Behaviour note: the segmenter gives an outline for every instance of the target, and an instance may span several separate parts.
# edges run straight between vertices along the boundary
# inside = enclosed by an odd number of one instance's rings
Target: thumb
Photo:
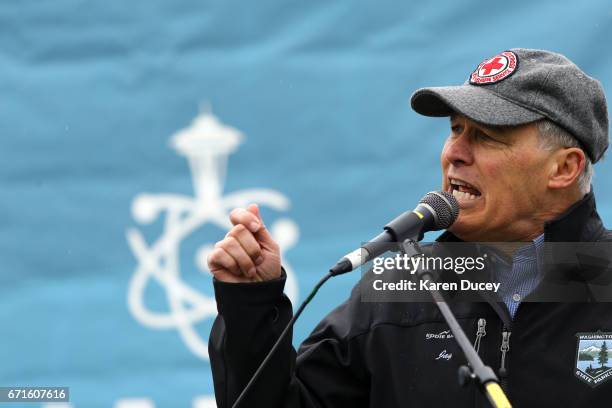
[[[276,243],[270,233],[266,227],[264,222],[261,216],[258,205],[253,203],[248,206],[246,209],[257,217],[259,221],[261,226],[255,233],[257,240],[263,243]]]
[[[261,215],[259,211],[258,205],[254,203],[252,203],[247,207],[247,211],[248,211],[255,215],[258,219],[263,226],[263,221]]]

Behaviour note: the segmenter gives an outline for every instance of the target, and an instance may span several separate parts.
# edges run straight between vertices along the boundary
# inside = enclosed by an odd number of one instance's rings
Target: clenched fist
[[[234,226],[227,234],[224,239],[215,244],[215,248],[208,257],[208,268],[217,280],[227,282],[253,282],[269,280],[280,277],[281,273],[280,251],[278,245],[274,240],[264,224],[256,204],[251,204],[246,209],[240,208],[234,209],[230,214],[230,220]]]

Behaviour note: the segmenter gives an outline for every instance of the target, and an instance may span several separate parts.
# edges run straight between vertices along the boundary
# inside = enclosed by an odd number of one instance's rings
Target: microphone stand
[[[447,323],[454,337],[465,356],[468,362],[468,366],[464,365],[460,367],[458,372],[460,385],[464,386],[470,381],[477,380],[479,388],[486,396],[494,408],[510,408],[512,407],[508,399],[500,385],[499,381],[492,368],[484,364],[481,359],[457,321],[448,304],[438,290],[430,289],[430,293]],[[419,255],[423,253],[417,241],[413,239],[406,239],[402,244],[402,251],[409,256]],[[435,279],[432,273],[426,270],[420,270],[417,275],[421,278],[425,278]]]

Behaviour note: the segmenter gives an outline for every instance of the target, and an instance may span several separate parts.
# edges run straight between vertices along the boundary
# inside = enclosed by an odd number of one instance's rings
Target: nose
[[[443,162],[444,160],[456,167],[463,166],[468,166],[472,164],[474,160],[472,141],[470,137],[470,129],[469,125],[466,125],[460,134],[451,134],[445,143],[442,155]]]

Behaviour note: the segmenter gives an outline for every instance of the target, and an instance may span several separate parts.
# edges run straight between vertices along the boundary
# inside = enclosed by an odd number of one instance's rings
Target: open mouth
[[[481,192],[477,188],[470,184],[462,180],[451,178],[449,180],[449,192],[453,194],[457,199],[472,200],[476,200],[481,196]]]

